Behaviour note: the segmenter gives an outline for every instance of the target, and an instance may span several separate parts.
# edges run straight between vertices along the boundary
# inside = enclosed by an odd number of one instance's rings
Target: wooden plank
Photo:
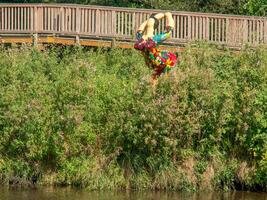
[[[22,30],[22,8],[19,7],[18,10],[19,8],[18,17],[18,24],[19,30]]]
[[[20,18],[21,24],[21,30],[24,30],[24,7],[22,7],[21,10],[21,14]]]
[[[104,10],[104,11],[99,13],[101,13],[101,25],[100,23],[101,31],[99,31],[103,34],[105,34],[106,23],[105,22],[106,18],[105,20],[105,15],[106,11]]]
[[[182,26],[181,33],[181,39],[185,38],[184,37],[184,17],[182,16],[180,16],[181,18],[180,17],[181,21],[181,28]]]
[[[181,23],[180,25],[181,22],[180,17],[181,16],[177,15],[177,23],[176,21],[177,25],[177,39],[180,39],[181,27]]]
[[[48,29],[47,25],[48,27],[48,21],[47,16],[48,18],[47,14],[48,16],[47,12],[47,8],[43,8],[43,13],[44,17],[43,15],[44,19],[44,24],[43,29],[46,30]]]
[[[259,38],[259,31],[260,27],[259,20],[256,20],[256,44],[258,44],[260,39]]]
[[[47,8],[47,29],[45,30],[51,30],[51,8]]]
[[[196,17],[196,31],[195,29],[196,35],[196,39],[199,40],[199,17]]]
[[[136,21],[135,14],[136,13],[132,13],[131,18],[132,16],[132,21],[131,19],[132,23],[131,26],[131,30],[130,34],[133,35],[135,31],[136,27],[136,25],[135,27],[136,23],[135,19]]]
[[[264,31],[263,27],[264,23],[263,25],[263,20],[259,20],[260,22],[260,43],[262,44],[264,40],[263,39],[263,31]]]
[[[103,33],[104,19],[104,17],[103,12],[105,11],[99,10],[100,16],[100,24],[99,25],[100,29],[100,33]]]
[[[30,10],[29,15],[29,28],[30,32],[34,33],[32,32],[34,32],[34,28],[35,22],[34,23],[35,17],[34,19],[35,15],[34,17],[35,13],[35,9],[36,8],[32,7],[28,10]]]
[[[117,34],[116,30],[117,22],[116,15],[116,11],[112,11],[112,18],[111,16],[112,20],[112,34],[115,35]]]
[[[88,29],[87,27],[88,32],[92,33],[95,32],[95,17],[94,19],[95,15],[95,10],[93,10],[89,9],[87,13],[87,25]]]
[[[117,33],[120,34],[120,28],[121,24],[120,17],[120,12],[118,12],[117,19],[118,25],[117,29]]]
[[[89,11],[90,12],[92,11],[89,9],[84,9],[84,11],[83,16],[84,14],[83,21],[83,32],[85,33],[89,32],[89,28],[90,30],[91,28],[90,29],[91,23],[89,27],[88,25],[89,21],[89,17],[92,17],[89,15]]]
[[[76,9],[75,8],[71,8],[71,14],[72,18],[70,19],[72,19],[71,24],[71,32],[76,32],[76,11],[75,13]]]
[[[62,6],[59,11],[59,25],[60,23],[59,27],[59,31],[64,31],[64,16],[63,18],[64,10]]]
[[[214,41],[214,18],[211,18],[211,41]]]
[[[68,32],[72,33],[73,27],[72,29],[73,25],[72,21],[73,22],[72,8],[69,8],[68,10],[69,22],[68,20],[69,23]]]
[[[222,19],[222,24],[221,28],[222,26],[221,31],[222,31],[221,34],[221,42],[224,43],[225,43],[225,19]]]
[[[72,25],[73,27],[72,23],[73,19],[72,18],[72,8],[68,8],[68,32],[70,32],[71,34],[72,30]]]
[[[110,11],[106,11],[106,21],[107,19],[106,24],[106,32],[107,34],[111,34],[111,18]]]
[[[57,17],[58,11],[57,13],[57,8],[53,8],[53,16],[52,20],[53,24],[52,29],[53,27],[53,32],[57,32],[58,30],[57,24],[58,26],[57,21]]]
[[[69,19],[70,21],[69,12],[69,8],[64,8],[64,18],[65,24],[64,22],[65,26],[64,24],[65,30],[65,32],[68,32],[69,30],[69,22],[70,24]]]
[[[81,33],[84,33],[85,31],[85,9],[83,8],[81,8]]]
[[[124,27],[125,29],[124,20],[124,15],[125,17],[124,12],[121,12],[121,35],[124,35]]]
[[[251,20],[251,25],[250,29],[252,30],[250,30],[251,38],[250,43],[253,44],[254,40],[254,22],[255,21]]]
[[[248,20],[243,20],[243,43],[248,43]]]
[[[52,9],[52,14],[51,21],[52,27],[51,25],[52,32],[56,31],[57,30],[56,26],[57,28],[56,23],[56,9],[58,8],[52,8],[51,11]]]
[[[4,29],[8,30],[8,20],[9,22],[8,17],[9,19],[8,14],[8,10],[10,9],[6,8],[5,9],[5,18],[4,25],[5,23],[4,27],[6,27]],[[17,8],[14,8],[14,30],[17,30]]]
[[[67,20],[66,16],[67,16],[66,12],[66,8],[62,8],[62,15],[61,13],[62,17],[62,32],[65,32],[67,29]]]
[[[8,43],[6,44],[10,43],[8,44],[12,43],[10,44],[15,43],[13,44],[18,43],[33,43],[33,39],[31,37],[27,38],[23,37],[4,37],[6,38],[2,38],[0,39],[0,43]]]
[[[30,29],[29,27],[30,31],[33,31],[33,29],[34,17],[33,19],[34,8],[31,7],[30,9],[29,18],[29,25]]]
[[[95,23],[96,21],[95,25],[96,29],[96,33],[100,33],[100,12],[98,8],[96,11],[96,18]]]
[[[264,31],[264,33],[263,31],[264,35],[263,38],[264,36],[264,44],[267,44],[267,19],[262,20],[264,21],[264,29],[263,27]]]
[[[202,32],[203,34],[202,39],[205,40],[206,40],[206,30],[207,24],[206,26],[207,20],[206,22],[206,17],[204,17],[202,16],[203,23],[202,26]]]
[[[129,18],[128,20],[129,14],[127,13],[125,13],[125,35],[126,35],[130,34],[127,32],[129,31],[128,29],[129,27],[128,28],[129,23],[128,22]]]
[[[25,26],[25,30],[29,30],[28,21],[29,23],[29,16],[28,18],[29,9],[27,6],[25,9],[25,18],[24,19],[25,23],[24,28]]]
[[[6,18],[5,20],[6,10],[5,12],[6,8],[2,8],[3,13],[2,14],[2,23],[3,21],[2,26],[2,30],[5,30],[5,24]]]
[[[9,32],[10,30],[10,22],[9,24],[10,20],[10,8],[7,8],[7,21],[5,23],[7,24],[7,28],[6,28]]]
[[[82,9],[82,32],[84,33],[88,32],[87,29],[88,25],[87,27],[87,22],[86,13],[89,11],[86,9]]]
[[[39,27],[38,25],[38,30],[42,32],[44,29],[44,25],[45,21],[44,23],[45,19],[44,12],[44,8],[40,7],[37,8],[38,16],[38,21]]]
[[[7,21],[5,22],[7,25],[7,29],[8,31],[12,31],[11,24],[11,8],[6,8],[8,9],[7,12]]]
[[[78,35],[81,31],[80,29],[81,27],[81,12],[80,8],[77,7],[76,10],[76,32]]]
[[[83,33],[85,33],[89,32],[88,19],[90,17],[89,13],[90,9],[83,9]]]
[[[200,22],[199,25],[199,39],[203,40],[203,34],[204,36],[203,31],[203,18],[204,17],[200,16],[199,21]]]
[[[129,36],[130,36],[130,32],[131,18],[130,13],[127,13],[127,24],[126,22],[127,29],[127,33],[125,33]]]
[[[92,32],[94,32],[95,34],[96,30],[96,10],[92,10],[91,20],[92,28]]]
[[[0,32],[3,28],[2,29],[3,19],[2,17],[3,13],[2,9],[4,8],[0,7],[0,20],[1,18],[0,23]]]
[[[215,41],[219,43],[220,36],[219,33],[219,18],[216,18],[215,21]]]
[[[238,28],[237,21],[236,20],[232,18],[231,23],[232,21],[231,32],[231,33],[233,40],[232,39],[233,44],[232,45],[236,46],[238,42],[237,38],[238,32]]]
[[[262,25],[261,20],[258,20],[258,43],[260,44],[262,40]]]
[[[27,8],[27,9],[26,13],[27,11],[26,19],[27,23],[26,21],[26,28],[29,32],[30,30],[30,25],[29,27],[30,21],[30,14],[29,16],[30,12],[30,8]],[[12,21],[13,21],[13,20],[12,19]]]
[[[191,39],[194,40],[196,39],[196,18],[194,15],[192,18],[192,35],[191,33],[192,37]]]
[[[8,13],[9,8],[6,8],[7,12],[6,10],[6,18],[4,24],[5,22],[5,28],[8,32],[9,29],[8,22],[9,20],[8,21],[9,16],[8,15],[9,11]]]
[[[253,26],[252,30],[253,28],[253,38],[252,43],[254,44],[256,40],[256,21],[255,20],[251,21],[253,22],[252,28]]]
[[[10,26],[10,30],[14,30],[14,8],[11,8],[10,11],[11,19]]]
[[[109,22],[108,15],[108,11],[105,11],[105,29],[104,27],[106,35],[107,33],[111,33],[108,31],[110,31],[108,27],[109,27],[109,23],[107,22]]]
[[[184,35],[183,39],[185,40],[187,36],[187,26],[188,22],[187,21],[187,17],[186,16],[182,17],[184,18]]]
[[[208,17],[204,18],[206,19],[206,24],[205,31],[206,33],[205,37],[208,42],[210,39],[210,18]]]
[[[229,33],[228,35],[229,29],[229,18],[227,18],[226,21],[225,31],[226,33],[225,42],[228,43],[229,39]]]
[[[1,30],[5,29],[3,27],[4,22],[3,24],[4,20],[3,9],[5,8],[0,7],[0,11],[1,17],[0,15],[1,19],[0,24]]]
[[[220,29],[222,29],[221,22],[222,24],[222,20],[220,17],[218,20],[218,32],[219,30],[218,37],[218,42],[221,42],[222,41],[221,37],[222,38],[221,34],[222,30]]]

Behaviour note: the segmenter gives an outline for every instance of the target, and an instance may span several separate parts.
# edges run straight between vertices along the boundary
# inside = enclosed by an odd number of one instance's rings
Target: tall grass
[[[172,190],[231,189],[235,188],[266,191],[267,173],[267,49],[263,48],[252,49],[246,48],[238,53],[227,50],[219,51],[214,47],[200,43],[197,47],[188,46],[180,56],[181,61],[176,69],[176,73],[168,77],[160,77],[157,87],[153,89],[150,83],[150,70],[146,67],[140,54],[133,50],[109,49],[86,49],[79,47],[53,47],[42,52],[30,47],[0,49],[0,178],[3,184],[23,184],[37,181],[42,184],[74,185],[94,189],[165,189]]]

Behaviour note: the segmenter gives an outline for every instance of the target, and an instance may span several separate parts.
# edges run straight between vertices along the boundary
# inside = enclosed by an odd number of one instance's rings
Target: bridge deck
[[[114,40],[117,46],[126,48],[131,46],[134,39],[134,33],[138,26],[153,13],[162,12],[158,10],[120,8],[97,6],[74,5],[58,4],[0,4],[0,43],[19,43],[23,42],[30,43],[50,43],[73,44],[78,43],[82,45],[102,46],[110,46],[114,45]],[[231,47],[239,47],[246,43],[255,46],[261,44],[267,44],[267,18],[216,14],[172,11],[175,22],[175,29],[172,35],[172,39],[168,41],[168,46],[180,46],[186,43],[198,40],[202,40]],[[158,32],[163,31],[167,21],[163,20],[160,24]]]

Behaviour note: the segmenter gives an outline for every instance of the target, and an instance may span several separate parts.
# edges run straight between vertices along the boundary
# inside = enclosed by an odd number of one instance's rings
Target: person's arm
[[[173,29],[172,28],[168,28],[170,29],[165,31],[165,32],[158,34],[153,37],[153,40],[157,42],[158,43],[162,42],[171,37],[171,34]]]
[[[163,15],[167,18],[167,22],[166,29],[163,33],[158,34],[153,37],[153,40],[157,42],[158,43],[159,43],[171,37],[171,34],[174,28],[174,21],[172,17],[172,14],[168,12]]]

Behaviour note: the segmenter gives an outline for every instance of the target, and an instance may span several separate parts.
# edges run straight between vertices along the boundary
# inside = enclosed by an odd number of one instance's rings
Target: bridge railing
[[[152,13],[163,12],[158,10],[120,8],[95,6],[56,4],[0,4],[0,34],[30,33],[31,34],[53,34],[66,35],[87,36],[104,37],[133,40],[135,31],[143,21],[147,19]],[[267,18],[261,17],[253,17],[232,15],[212,14],[172,11],[175,22],[175,28],[171,42],[178,43],[184,43],[196,40],[202,40],[238,47],[245,43],[253,45],[263,44],[267,44]],[[158,32],[163,31],[166,23],[164,19],[160,24]]]

